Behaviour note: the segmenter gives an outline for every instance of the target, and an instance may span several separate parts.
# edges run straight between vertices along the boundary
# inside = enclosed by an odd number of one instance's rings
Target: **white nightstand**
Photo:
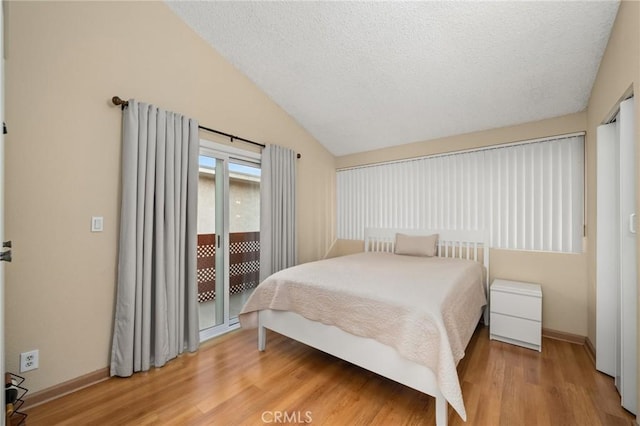
[[[495,279],[490,288],[490,339],[517,345],[536,350],[541,351],[542,292],[540,285],[536,284],[498,279]]]

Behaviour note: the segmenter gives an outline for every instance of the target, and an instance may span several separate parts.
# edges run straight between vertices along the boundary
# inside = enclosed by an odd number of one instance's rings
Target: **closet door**
[[[596,257],[597,261],[596,284],[596,369],[615,377],[615,384],[620,393],[622,406],[633,413],[637,413],[637,296],[636,232],[637,226],[636,210],[635,133],[635,101],[631,98],[621,103],[615,122],[597,127],[597,240]]]
[[[637,409],[637,297],[636,232],[637,228],[636,211],[635,146],[635,110],[634,97],[620,103],[619,126],[620,150],[620,277],[621,281],[620,302],[621,325],[620,332],[621,339],[620,378],[620,384],[619,388],[623,407],[635,414]]]
[[[620,244],[620,212],[619,167],[620,159],[617,122],[598,126],[596,151],[597,157],[597,227],[596,274],[596,369],[614,378],[619,370],[619,364],[620,352],[619,348],[620,304],[620,258],[619,254]]]

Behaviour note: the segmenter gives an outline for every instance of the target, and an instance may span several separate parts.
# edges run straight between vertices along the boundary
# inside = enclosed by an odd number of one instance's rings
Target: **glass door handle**
[[[632,213],[629,217],[629,232],[633,234],[636,234],[637,231],[635,225],[635,221],[636,213]]]

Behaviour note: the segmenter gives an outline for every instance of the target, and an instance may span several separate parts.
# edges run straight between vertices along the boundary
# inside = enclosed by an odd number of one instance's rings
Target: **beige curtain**
[[[263,151],[261,163],[261,209],[260,244],[260,281],[278,271],[296,264],[297,243],[296,238],[296,153],[290,149],[275,145],[267,145]]]
[[[199,139],[197,121],[150,105],[130,100],[123,114],[122,195],[117,292],[111,362],[111,375],[129,376],[138,371],[146,371],[152,366],[159,367],[185,350],[196,351],[199,344],[197,302],[196,267],[197,233],[196,223]]]

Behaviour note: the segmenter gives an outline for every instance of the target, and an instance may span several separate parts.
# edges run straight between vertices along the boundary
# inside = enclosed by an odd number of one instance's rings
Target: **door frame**
[[[222,242],[221,246],[223,250],[224,267],[222,273],[224,285],[223,309],[224,315],[222,323],[200,331],[200,341],[202,342],[239,328],[241,326],[237,320],[232,321],[229,317],[230,302],[229,279],[229,223],[229,208],[228,201],[224,203],[222,218]],[[222,182],[222,195],[223,199],[228,200],[229,194],[229,163],[236,160],[254,163],[259,165],[261,162],[261,153],[243,150],[227,145],[218,143],[204,139],[200,139],[200,146],[199,155],[205,155],[223,161],[225,165],[223,169]]]
[[[5,111],[5,79],[4,18],[4,14],[5,2],[3,1],[0,7],[0,54],[1,58],[0,69],[0,114],[3,124],[3,129],[0,129],[0,242],[4,241],[4,187],[5,183],[4,176],[4,144],[5,140],[4,133]],[[0,262],[0,377],[5,377],[5,347],[4,326],[5,287],[4,272],[4,262]],[[2,392],[0,398],[0,406],[6,407],[5,392]],[[0,425],[4,426],[6,415],[1,415]]]

